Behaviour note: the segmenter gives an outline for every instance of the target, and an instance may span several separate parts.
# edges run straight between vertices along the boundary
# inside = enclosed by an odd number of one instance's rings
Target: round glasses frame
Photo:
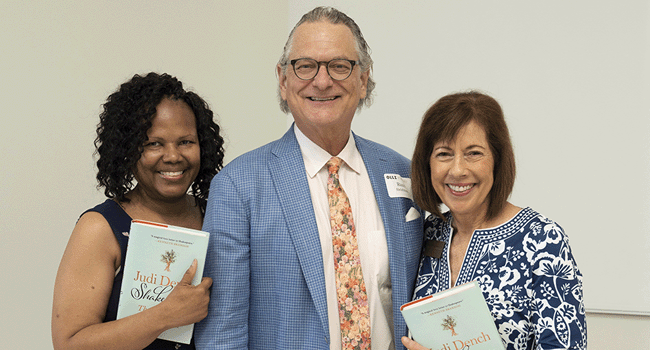
[[[350,60],[346,59],[335,59],[328,61],[316,61],[315,59],[307,58],[300,58],[296,59],[290,60],[290,64],[292,65],[294,72],[299,79],[304,80],[310,80],[317,76],[320,69],[321,65],[325,65],[328,75],[334,80],[339,81],[347,79],[351,74],[353,70],[355,65],[359,65],[359,61]],[[300,61],[305,61],[312,64],[316,65],[315,71],[306,75],[304,72],[299,73],[300,69],[296,70],[296,64]],[[346,74],[336,73],[337,62],[345,65],[350,64],[349,70]],[[332,75],[330,69],[334,70],[336,74]]]

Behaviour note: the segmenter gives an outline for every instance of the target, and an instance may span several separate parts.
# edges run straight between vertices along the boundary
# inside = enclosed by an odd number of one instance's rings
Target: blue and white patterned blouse
[[[586,349],[587,335],[582,286],[582,276],[573,257],[564,231],[558,224],[529,208],[525,208],[509,221],[495,228],[475,231],[470,242],[456,282],[459,285],[476,280],[479,284],[503,341],[507,349]],[[425,220],[425,239],[446,242],[440,259],[422,255],[414,296],[414,300],[451,288],[448,248],[452,234],[452,215],[446,212],[446,222],[432,215]]]

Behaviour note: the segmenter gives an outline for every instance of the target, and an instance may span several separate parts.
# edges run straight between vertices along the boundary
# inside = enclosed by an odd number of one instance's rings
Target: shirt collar
[[[330,154],[304,135],[294,123],[294,131],[302,153],[305,165],[306,171],[309,177],[312,178],[321,170],[332,156]],[[362,158],[357,148],[352,132],[350,131],[349,139],[342,151],[337,156],[343,160],[351,170],[358,174],[359,174],[362,167]]]

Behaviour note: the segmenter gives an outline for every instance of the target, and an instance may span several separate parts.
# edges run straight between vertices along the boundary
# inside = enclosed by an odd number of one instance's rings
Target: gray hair
[[[289,62],[289,56],[291,52],[295,30],[303,23],[310,23],[328,20],[332,24],[344,24],[350,29],[354,37],[355,41],[356,50],[359,57],[359,66],[362,72],[370,71],[367,83],[366,92],[366,97],[360,101],[357,110],[359,110],[364,106],[369,107],[372,103],[372,94],[376,84],[372,77],[372,70],[373,62],[370,53],[370,49],[362,34],[360,29],[353,19],[352,19],[342,12],[332,7],[318,7],[303,15],[302,17],[290,32],[288,39],[284,47],[284,51],[277,64],[281,67],[281,74],[285,75]],[[281,109],[285,114],[290,112],[287,101],[282,99],[280,92],[280,88],[278,85],[278,97]]]

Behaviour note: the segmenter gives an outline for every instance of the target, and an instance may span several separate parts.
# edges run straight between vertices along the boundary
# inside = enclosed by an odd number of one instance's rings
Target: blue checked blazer
[[[196,349],[329,349],[329,335],[324,272],[319,236],[302,155],[292,127],[282,138],[243,155],[234,160],[215,176],[212,181],[203,230],[211,233],[204,275],[214,279],[208,316],[195,326]],[[411,299],[419,262],[423,237],[423,217],[406,222],[405,215],[415,204],[409,198],[391,198],[388,194],[383,174],[390,173],[409,177],[409,160],[386,147],[354,135],[357,147],[367,168],[385,228],[387,238],[393,294],[393,312],[396,349],[404,349],[399,338],[408,332],[398,307]]]

